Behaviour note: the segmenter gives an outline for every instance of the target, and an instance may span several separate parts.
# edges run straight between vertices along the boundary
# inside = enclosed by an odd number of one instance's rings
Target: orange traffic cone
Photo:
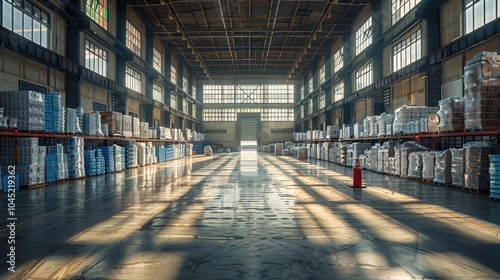
[[[362,169],[360,165],[359,158],[355,158],[355,164],[353,167],[353,184],[351,185],[349,185],[349,187],[354,188],[364,188],[367,186],[363,186],[362,183]]]

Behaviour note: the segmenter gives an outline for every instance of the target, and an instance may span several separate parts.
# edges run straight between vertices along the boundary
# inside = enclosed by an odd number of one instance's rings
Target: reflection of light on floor
[[[258,170],[257,155],[257,151],[242,151],[240,154],[240,170],[241,174],[246,175],[256,175]]]
[[[149,251],[141,252],[140,251],[126,255],[120,265],[114,267],[105,277],[107,279],[176,279],[186,258],[186,253],[174,252],[153,252]]]

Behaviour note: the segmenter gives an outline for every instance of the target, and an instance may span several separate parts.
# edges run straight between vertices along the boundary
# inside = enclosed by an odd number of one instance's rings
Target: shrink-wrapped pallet
[[[495,143],[487,141],[472,141],[474,142],[469,142],[464,145],[464,159],[465,163],[464,174],[464,187],[471,190],[481,191],[489,189],[490,178],[488,173],[489,163],[489,154],[497,154],[499,150],[497,145]]]
[[[449,149],[442,151],[436,151],[435,154],[436,158],[435,169],[435,177],[433,181],[433,182],[441,184],[450,184],[452,180],[451,177],[451,153]]]
[[[427,151],[422,153],[422,164],[423,162],[422,171],[422,178],[428,180],[434,180],[435,168],[435,152],[433,151]]]
[[[461,97],[451,97],[439,101],[439,110],[437,113],[439,116],[439,132],[458,131],[464,131],[464,99]]]
[[[358,139],[359,138],[363,137],[364,135],[364,126],[365,125],[361,124],[356,123],[355,125],[354,123],[354,138]]]
[[[386,114],[385,112],[378,116],[377,118],[378,136],[383,136],[392,134],[392,131],[387,131],[386,129],[388,124],[393,124],[394,120],[394,115],[390,114]]]
[[[422,151],[426,151],[430,149],[423,146],[419,145],[412,141],[403,144],[400,151],[400,175],[403,179],[408,177],[409,168],[408,170],[409,162],[409,155],[414,152]]]
[[[464,185],[464,167],[463,148],[459,149],[453,148],[450,149],[451,155],[451,174],[452,180],[451,184],[454,186],[463,187]]]
[[[34,131],[43,131],[45,128],[45,95],[38,92],[30,91],[5,91],[0,93],[0,107],[4,108],[3,115],[13,119],[17,119],[17,128],[21,130]]]
[[[409,154],[408,159],[408,178],[414,178],[418,179],[422,178],[422,171],[423,167],[422,154],[424,152],[418,151],[420,152],[413,152]]]
[[[122,114],[118,112],[111,111],[103,112],[105,111],[100,111],[101,124],[107,124],[108,128],[109,136],[123,136],[122,131]]]
[[[132,137],[132,119],[133,117],[129,115],[122,115],[122,129],[123,137],[127,137],[128,138]]]

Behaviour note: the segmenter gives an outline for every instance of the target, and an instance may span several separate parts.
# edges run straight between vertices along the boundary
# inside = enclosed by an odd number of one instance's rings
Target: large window
[[[313,92],[314,88],[313,81],[313,77],[311,76],[310,80],[309,78],[308,86],[309,92],[308,92],[309,94]]]
[[[368,86],[372,84],[373,76],[372,63],[370,62],[355,72],[356,90],[357,91]]]
[[[311,115],[313,112],[313,99],[310,99],[308,102],[308,115]]]
[[[305,89],[303,81],[302,83],[300,92],[301,96],[301,100],[304,98],[305,94]]]
[[[177,96],[175,94],[171,93],[170,103],[170,107],[175,108],[173,109],[177,109]]]
[[[344,59],[343,54],[343,47],[342,47],[334,53],[333,60],[333,66],[334,72],[336,72],[340,70],[343,66]]]
[[[162,58],[161,54],[158,49],[154,48],[153,49],[153,68],[160,73],[162,73]]]
[[[187,77],[183,77],[183,83],[182,87],[184,91],[184,92],[188,93],[189,89],[188,84],[188,79]]]
[[[154,84],[153,82],[153,99],[162,103],[164,103],[163,94],[162,86],[159,84],[155,82]]]
[[[2,5],[2,24],[5,28],[14,32],[33,42],[46,48],[49,48],[49,29],[50,27],[49,14],[27,0],[3,0]]]
[[[85,11],[87,16],[89,16],[92,20],[98,24],[103,28],[107,30],[108,28],[108,1],[106,0],[86,0],[86,9]]]
[[[393,71],[396,71],[407,66],[416,61],[422,57],[421,38],[421,33],[420,29],[415,32],[395,45],[393,47]]]
[[[85,67],[107,78],[107,52],[91,42],[87,40],[85,50]]]
[[[465,10],[465,33],[469,33],[477,29],[499,17],[500,17],[500,2],[496,0],[465,0],[464,4]]]
[[[196,87],[193,83],[192,88],[191,96],[192,95],[196,100]]]
[[[197,113],[197,109],[195,104],[192,104],[192,114],[190,114],[194,117],[196,117]]]
[[[187,115],[188,113],[188,103],[187,99],[183,99],[182,102],[182,112],[186,113]]]
[[[177,68],[173,65],[171,65],[171,72],[170,79],[172,84],[177,85]]]
[[[343,81],[340,82],[334,85],[333,90],[332,103],[342,100],[344,97],[344,85]]]
[[[251,108],[239,108],[237,109],[203,109],[203,121],[212,121],[216,122],[227,121],[237,121],[237,113],[261,113],[261,121],[268,122],[281,122],[279,121],[294,122],[294,109],[273,109]]]
[[[318,109],[322,109],[325,108],[326,104],[325,99],[325,93],[323,93],[319,95],[318,101],[319,105],[318,103],[319,106]]]
[[[300,119],[303,119],[305,116],[305,106],[303,105],[301,106]]]
[[[141,74],[137,71],[133,69],[128,66],[126,66],[126,87],[137,92],[142,93],[142,78]]]
[[[295,101],[293,99],[294,91],[293,93],[294,85],[276,84],[270,85],[204,85],[203,92],[203,103],[255,103],[259,104],[282,103],[287,103],[291,104]]]
[[[372,41],[372,28],[373,30],[372,23],[372,19],[370,16],[365,22],[356,32],[356,39],[355,43],[356,49],[356,55],[358,55],[370,45],[371,45]]]
[[[136,54],[136,55],[141,56],[141,37],[138,29],[136,29],[127,19],[126,28],[126,45],[130,50]]]
[[[394,24],[398,21],[403,17],[421,1],[419,0],[392,0],[392,24]]]
[[[325,81],[325,65],[323,64],[319,69],[319,84],[323,84]]]

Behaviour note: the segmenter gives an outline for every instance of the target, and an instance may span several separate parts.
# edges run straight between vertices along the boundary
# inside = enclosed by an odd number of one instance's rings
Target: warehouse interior
[[[500,279],[500,54],[500,0],[47,0],[2,0],[0,22],[0,218],[6,224],[0,228],[0,279],[479,279]]]

